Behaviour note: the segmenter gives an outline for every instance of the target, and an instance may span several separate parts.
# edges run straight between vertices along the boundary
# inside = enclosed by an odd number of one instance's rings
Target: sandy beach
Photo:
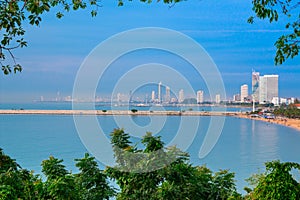
[[[289,127],[296,129],[299,131],[300,131],[300,119],[281,118],[270,119],[266,119],[261,117],[260,118],[256,117],[250,117],[249,115],[245,114],[239,114],[235,117],[246,118],[252,120],[257,120],[264,121],[269,123],[273,123]]]

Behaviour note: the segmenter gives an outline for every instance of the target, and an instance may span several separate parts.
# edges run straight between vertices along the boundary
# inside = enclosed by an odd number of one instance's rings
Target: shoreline
[[[227,112],[205,111],[143,111],[139,110],[135,112],[133,112],[130,110],[104,110],[106,111],[100,110],[0,110],[0,115],[18,114],[22,115],[77,115],[137,115],[135,116],[143,115],[141,116],[150,115],[162,115],[183,116],[235,116],[240,112]]]
[[[268,119],[260,117],[252,117],[246,114],[243,114],[239,113],[239,114],[235,116],[235,117],[247,119],[253,120],[264,121],[264,122],[276,124],[281,125],[283,126],[292,128],[297,130],[300,131],[300,119],[294,119],[282,117],[278,118],[278,117],[274,119]]]
[[[0,115],[100,115],[104,116],[119,115],[145,116],[229,116],[238,118],[242,118],[246,119],[263,121],[268,123],[272,123],[296,129],[298,131],[300,131],[300,119],[280,118],[271,119],[267,119],[260,117],[251,117],[245,113],[237,112],[231,112],[225,111],[227,112],[205,111],[144,111],[138,110],[137,112],[133,112],[130,110],[109,110],[105,111],[101,110],[0,110]]]

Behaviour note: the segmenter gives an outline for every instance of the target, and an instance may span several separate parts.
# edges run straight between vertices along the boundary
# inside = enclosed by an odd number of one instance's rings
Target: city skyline
[[[7,76],[2,75],[0,82],[0,102],[7,102],[22,101],[29,102],[42,96],[46,99],[55,96],[58,90],[64,97],[72,94],[74,82],[78,71],[86,56],[99,44],[112,36],[121,32],[136,28],[151,27],[159,27],[171,29],[186,35],[203,47],[215,63],[223,80],[226,91],[227,98],[230,98],[240,90],[240,85],[247,84],[251,90],[251,72],[253,68],[263,74],[278,74],[280,78],[279,83],[279,96],[300,98],[299,86],[300,82],[300,56],[289,60],[281,66],[274,66],[274,58],[276,51],[274,44],[278,37],[287,33],[284,27],[286,23],[285,18],[277,23],[271,24],[267,21],[256,20],[254,24],[248,24],[247,19],[253,14],[251,1],[247,2],[226,0],[218,3],[209,1],[182,2],[170,8],[162,3],[145,4],[138,2],[134,2],[119,8],[115,2],[101,2],[103,6],[95,18],[91,18],[88,11],[80,11],[67,13],[61,20],[55,19],[54,11],[48,12],[39,27],[26,26],[27,31],[25,36],[29,44],[27,48],[17,49],[14,53],[18,61],[24,68],[22,73],[14,74]],[[189,80],[194,90],[203,90],[206,100],[208,92],[203,79],[188,63],[165,52],[145,50],[140,52],[131,52],[115,60],[103,79],[101,91],[95,91],[101,95],[112,94],[112,89],[119,78],[135,67],[147,63],[159,63],[169,66],[177,71]],[[148,73],[138,78],[144,79]],[[140,42],[142,38],[137,38],[136,42]],[[150,32],[148,37],[154,37]]]
[[[169,86],[165,85],[160,81],[156,84],[154,82],[154,89],[156,85],[157,90],[153,89],[151,93],[143,91],[143,93],[138,93],[139,95],[135,94],[131,89],[128,94],[124,93],[117,93],[115,98],[112,93],[109,97],[100,97],[98,94],[95,98],[95,101],[109,101],[126,102],[137,101],[149,103],[155,103],[159,104],[164,103],[181,103],[188,99],[195,99],[198,104],[205,102],[214,102],[218,104],[222,101],[228,101],[246,103],[254,102],[262,104],[268,103],[272,103],[277,105],[288,102],[288,99],[295,99],[295,97],[280,97],[279,95],[278,86],[279,76],[274,74],[270,75],[264,75],[260,76],[260,73],[253,71],[251,76],[252,82],[252,90],[253,91],[249,92],[249,88],[247,84],[240,85],[240,93],[233,95],[233,99],[223,97],[219,94],[209,94],[211,98],[204,98],[204,91],[200,89],[201,90],[194,91],[194,94],[189,94],[186,96],[183,88],[178,91],[173,91]],[[51,100],[58,101],[73,101],[72,96],[60,97],[60,92],[57,92],[57,96]],[[40,101],[44,101],[44,97],[40,96]]]

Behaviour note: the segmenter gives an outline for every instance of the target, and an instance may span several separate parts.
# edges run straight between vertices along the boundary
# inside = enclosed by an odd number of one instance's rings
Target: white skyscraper
[[[158,87],[158,102],[160,103],[162,99],[161,96],[161,88],[162,82],[159,82]]]
[[[265,103],[267,102],[266,95],[267,90],[266,79],[265,80],[264,76],[260,76],[259,83],[259,103]]]
[[[260,76],[259,72],[252,72],[252,97],[254,102],[259,102],[259,82]]]
[[[155,91],[152,91],[151,96],[151,101],[154,102],[155,100]]]
[[[181,103],[184,101],[184,92],[182,88],[179,92],[178,102]]]
[[[198,91],[197,92],[197,104],[205,102],[204,101],[203,92],[204,91],[200,90]]]
[[[171,98],[170,93],[170,87],[166,86],[166,93],[165,98],[165,102],[170,102]]]
[[[215,102],[218,104],[220,104],[221,100],[220,94],[217,94],[215,97]]]
[[[241,102],[245,102],[245,100],[248,96],[248,85],[245,84],[241,86]]]
[[[278,75],[263,75],[265,76],[260,76],[259,83],[259,102],[262,103],[270,103],[274,97],[278,97]]]

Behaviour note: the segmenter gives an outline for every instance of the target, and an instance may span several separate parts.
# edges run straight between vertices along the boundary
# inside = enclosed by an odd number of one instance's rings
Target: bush
[[[131,112],[135,113],[139,111],[136,109],[131,109]]]

